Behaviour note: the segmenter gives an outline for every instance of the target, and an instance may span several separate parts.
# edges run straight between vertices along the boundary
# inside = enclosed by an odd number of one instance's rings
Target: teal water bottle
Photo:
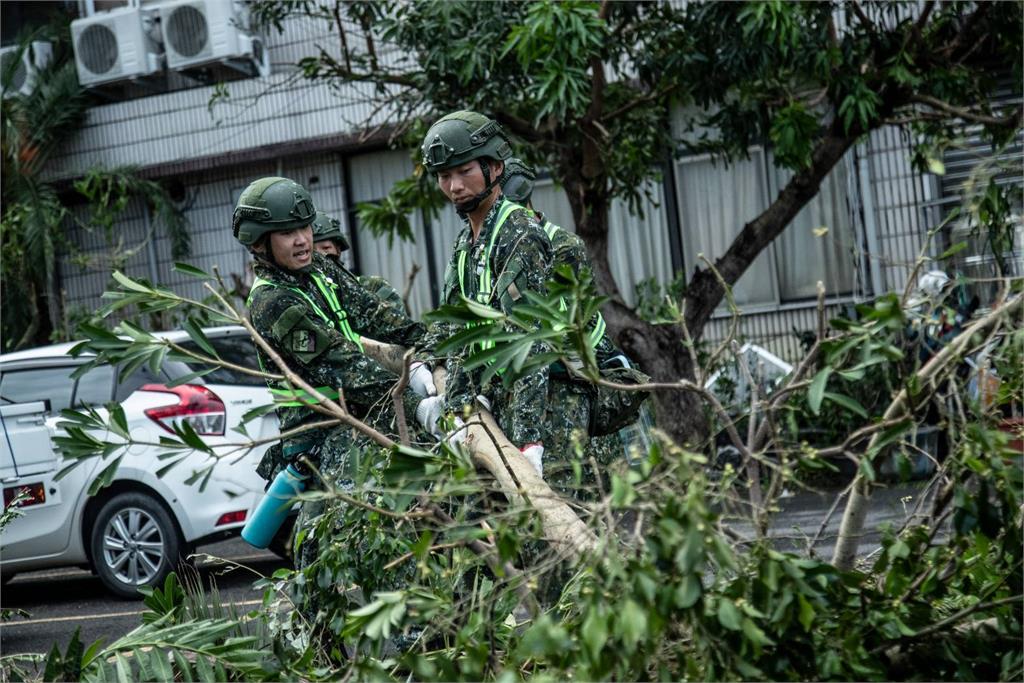
[[[296,497],[305,490],[308,477],[293,465],[289,465],[285,470],[281,471],[271,484],[262,499],[245,525],[241,533],[242,538],[252,546],[262,549],[267,547],[288,516]]]

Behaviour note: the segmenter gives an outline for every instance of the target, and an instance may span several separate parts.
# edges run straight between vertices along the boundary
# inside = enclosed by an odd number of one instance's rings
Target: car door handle
[[[37,416],[35,417],[21,417],[16,419],[16,422],[20,424],[33,424],[40,425],[44,424],[45,420],[42,416]]]

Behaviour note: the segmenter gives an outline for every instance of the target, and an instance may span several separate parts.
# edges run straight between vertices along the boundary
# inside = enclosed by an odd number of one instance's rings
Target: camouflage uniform
[[[551,246],[531,212],[499,196],[484,220],[478,238],[474,241],[468,223],[457,238],[452,256],[446,268],[442,304],[458,304],[460,295],[479,300],[484,270],[490,269],[493,286],[487,303],[507,313],[514,305],[524,301],[524,291],[544,292],[550,269]],[[545,442],[544,433],[549,370],[544,368],[517,380],[511,389],[505,389],[497,377],[483,387],[480,382],[482,371],[466,372],[462,366],[462,355],[446,358],[447,371],[446,408],[457,414],[472,404],[477,393],[490,399],[495,417],[508,438],[517,446]],[[423,348],[431,349],[459,329],[449,322],[432,325],[423,342]],[[537,343],[531,352],[543,352],[546,347]],[[498,220],[504,209],[508,217],[499,225]],[[460,263],[464,258],[465,265],[460,284]],[[489,247],[498,229],[494,245]]]
[[[606,478],[593,471],[591,457],[602,471],[624,456],[623,442],[617,432],[595,436],[591,435],[594,425],[606,420],[600,400],[603,396],[594,385],[581,380],[570,380],[564,370],[559,371],[556,365],[549,386],[549,411],[546,422],[551,445],[552,458],[545,465],[545,477],[556,489],[580,499],[593,498],[599,483],[607,484]],[[591,263],[583,241],[579,236],[551,223],[541,212],[534,211],[542,228],[550,239],[554,254],[553,265],[568,265],[576,273],[591,269]],[[599,365],[621,354],[605,333],[605,323],[599,312],[588,325],[597,361]],[[577,449],[588,457],[581,460],[577,455]],[[633,400],[644,400],[634,395]]]
[[[250,317],[257,331],[283,359],[294,370],[310,385],[332,398],[341,387],[348,410],[355,416],[384,433],[396,433],[390,390],[399,378],[363,353],[356,340],[360,334],[388,343],[413,345],[423,336],[423,325],[397,314],[352,280],[337,276],[337,268],[319,253],[313,253],[313,267],[318,273],[289,271],[279,268],[265,260],[259,260],[254,268],[257,279],[249,298]],[[366,439],[348,427],[341,426],[309,432],[283,441],[282,448],[287,461],[303,454],[316,454],[315,460],[322,476],[335,485],[345,487],[353,474],[349,461],[367,446]],[[323,417],[310,408],[293,400],[277,409],[282,432]],[[345,310],[332,318],[330,303],[315,284],[315,274],[324,274]],[[316,502],[303,504],[300,528],[306,528],[322,513],[323,503]],[[409,389],[402,398],[407,420],[411,420],[421,399]],[[316,544],[304,543],[298,558],[300,567],[308,565],[316,556]],[[271,479],[284,464],[279,461],[261,463],[261,474]],[[260,365],[270,370],[276,366],[262,350],[258,350]],[[275,385],[272,390],[280,394],[284,389]]]

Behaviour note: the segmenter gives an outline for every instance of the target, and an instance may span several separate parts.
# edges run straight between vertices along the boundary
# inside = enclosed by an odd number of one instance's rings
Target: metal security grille
[[[180,55],[184,57],[193,57],[199,54],[207,45],[209,41],[209,32],[206,17],[201,11],[190,5],[186,5],[175,8],[168,19],[167,37],[171,48]]]
[[[108,73],[117,64],[118,54],[118,43],[115,35],[107,26],[100,24],[92,24],[85,29],[79,37],[76,52],[83,65],[93,74],[100,75]]]

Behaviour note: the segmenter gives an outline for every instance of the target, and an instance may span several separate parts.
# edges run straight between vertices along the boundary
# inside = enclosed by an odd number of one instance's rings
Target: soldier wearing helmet
[[[635,422],[643,402],[648,395],[644,392],[627,392],[601,387],[594,387],[573,379],[559,362],[552,367],[549,385],[549,405],[558,406],[558,412],[549,415],[547,429],[552,446],[558,453],[571,456],[574,450],[562,446],[571,442],[572,435],[566,432],[566,423],[562,416],[567,412],[578,417],[568,425],[583,425],[586,434],[577,434],[576,438],[585,443],[587,435],[594,437],[586,451],[600,464],[607,464],[624,453],[617,431]],[[505,197],[532,210],[551,243],[553,251],[553,267],[567,266],[575,273],[592,270],[590,259],[583,242],[578,236],[553,223],[531,203],[537,173],[521,159],[513,158],[507,161],[500,181]],[[622,351],[617,348],[608,336],[603,316],[598,312],[588,325],[588,339],[603,377],[618,383],[644,383],[650,378],[635,369]],[[591,470],[590,461],[580,462],[583,490],[576,488],[573,470],[565,467],[560,470],[568,476],[556,476],[550,482],[561,490],[568,488],[579,497],[600,480]]]
[[[503,197],[499,181],[513,150],[504,131],[496,121],[473,111],[457,111],[439,119],[430,127],[421,146],[422,163],[464,221],[464,228],[458,236],[445,275],[442,304],[458,304],[461,295],[506,312],[515,304],[523,301],[526,290],[544,294],[551,263],[551,244],[531,212]],[[480,393],[490,400],[497,420],[507,436],[541,472],[544,452],[544,421],[549,370],[545,368],[519,379],[511,390],[504,390],[496,380],[488,386],[480,386],[481,372],[464,372],[461,357],[448,358],[449,386],[446,408],[458,414]],[[451,325],[434,325],[423,345],[429,349],[455,331]],[[547,348],[537,344],[532,352],[541,352]]]
[[[253,253],[255,278],[247,303],[254,328],[299,376],[326,396],[337,399],[341,388],[349,412],[384,433],[396,433],[389,394],[398,377],[364,354],[360,335],[391,343],[412,345],[423,336],[423,326],[382,309],[379,301],[357,285],[331,275],[335,267],[313,248],[312,224],[317,214],[309,193],[300,184],[286,178],[270,177],[254,181],[243,192],[233,213],[233,235]],[[332,484],[343,486],[352,474],[347,458],[357,444],[353,430],[346,426],[308,431],[282,441],[281,448],[269,451],[258,471],[271,480],[286,463],[309,459]],[[309,407],[310,397],[286,384],[271,384],[283,432],[323,418]],[[402,398],[407,415],[413,415],[426,398],[408,388]],[[303,504],[303,523],[317,516],[323,505],[322,500]],[[315,544],[307,543],[299,551],[299,566],[306,566],[316,555]],[[270,372],[279,372],[271,359],[258,348],[259,365]]]
[[[317,211],[317,215],[313,225],[314,248],[339,266],[343,273],[350,278],[357,281],[361,286],[403,315],[407,314],[404,301],[398,293],[385,278],[378,276],[356,275],[345,266],[341,259],[341,254],[350,249],[350,244],[341,229],[340,221],[321,211]]]

